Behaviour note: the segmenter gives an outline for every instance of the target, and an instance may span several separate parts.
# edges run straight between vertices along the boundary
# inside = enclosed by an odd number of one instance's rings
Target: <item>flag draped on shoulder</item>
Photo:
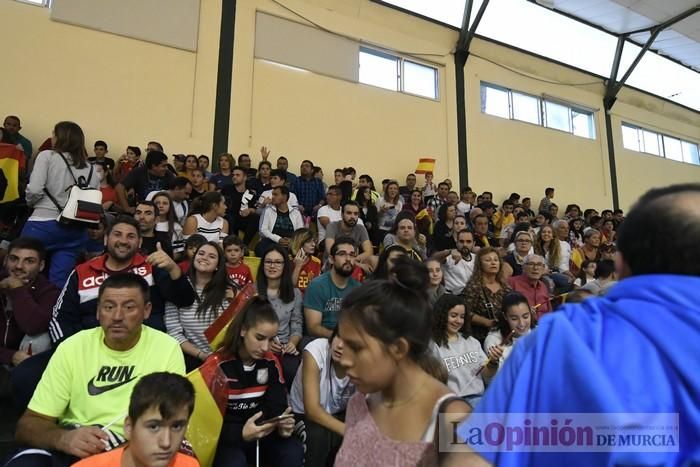
[[[256,294],[256,287],[254,283],[249,283],[241,289],[231,302],[226,310],[206,329],[204,333],[213,351],[217,351],[222,345],[226,331],[232,320],[245,305],[250,298]]]
[[[198,368],[187,375],[187,379],[193,384],[195,391],[195,407],[188,426],[186,437],[202,467],[212,467],[225,412],[227,399],[226,386],[227,379],[219,367],[221,357],[220,353],[214,353]]]

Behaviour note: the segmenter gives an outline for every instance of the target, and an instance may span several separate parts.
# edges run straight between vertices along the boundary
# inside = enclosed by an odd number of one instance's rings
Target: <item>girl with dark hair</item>
[[[438,208],[438,219],[434,227],[433,240],[433,245],[436,251],[450,250],[455,248],[455,240],[453,237],[453,226],[457,213],[456,206],[445,203]]]
[[[315,256],[316,252],[316,238],[309,228],[302,228],[295,231],[290,242],[290,255],[293,259],[294,267],[292,274],[292,282],[295,286],[303,295],[310,282],[321,274],[321,262],[319,258]]]
[[[203,170],[198,167],[191,170],[188,175],[192,188],[189,197],[190,201],[193,201],[200,197],[209,191],[209,186]]]
[[[379,238],[378,217],[378,212],[372,197],[372,191],[370,187],[362,186],[357,189],[354,200],[358,205],[360,209],[359,216],[362,220],[372,243],[376,248],[381,242],[381,238]]]
[[[509,356],[517,339],[526,335],[535,327],[537,323],[536,316],[529,305],[525,296],[518,292],[510,292],[504,296],[502,303],[502,308],[497,315],[498,324],[496,328],[491,330],[484,342],[484,349],[499,368]]]
[[[343,180],[338,186],[341,191],[341,203],[340,201],[341,206],[345,205],[349,201],[351,200],[353,191],[353,186],[352,182],[348,180]]]
[[[223,218],[226,212],[226,205],[225,200],[222,194],[218,192],[207,192],[193,202],[190,208],[190,214],[183,227],[183,234],[186,238],[195,233],[201,234],[209,241],[220,242],[228,235],[229,231],[228,221]]]
[[[372,277],[374,279],[382,279],[387,280],[396,262],[400,257],[404,257],[408,254],[406,249],[402,245],[394,244],[387,248],[385,248],[379,257],[376,268]]]
[[[296,373],[300,360],[297,348],[301,339],[303,325],[302,294],[292,283],[292,266],[286,249],[274,243],[265,252],[261,258],[261,263],[257,272],[256,283],[259,296],[267,298],[277,314],[279,322],[279,328],[277,336],[271,346],[271,350],[277,355],[283,366],[285,380],[290,384]]]
[[[250,188],[256,192],[260,194],[268,190],[273,189],[270,182],[272,166],[270,162],[265,160],[259,162],[257,173],[255,178],[250,181]]]
[[[473,273],[463,292],[470,315],[472,331],[471,335],[482,343],[491,329],[497,325],[496,312],[500,309],[503,297],[510,289],[504,275],[503,263],[496,249],[491,247],[480,248],[476,256]]]
[[[169,234],[175,260],[178,261],[182,258],[185,250],[185,239],[182,226],[177,222],[172,200],[168,192],[162,191],[155,194],[152,199],[153,202],[158,209],[157,217],[157,221],[155,229],[158,232],[164,232]]]
[[[574,282],[574,286],[578,288],[583,286],[587,283],[595,280],[595,274],[597,263],[594,261],[586,259],[582,262],[580,270],[578,275]]]
[[[579,217],[569,220],[569,242],[571,246],[572,250],[576,248],[582,247],[584,242],[583,237],[585,224],[583,219]]]
[[[319,338],[309,343],[303,350],[302,363],[297,372],[290,393],[290,403],[293,411],[301,421],[305,435],[302,439],[306,439],[305,466],[322,466],[333,465],[335,454],[341,443],[345,430],[345,412],[349,399],[356,391],[340,362],[343,351],[343,341],[337,336],[337,326],[329,339]]]
[[[424,262],[429,272],[429,284],[427,289],[430,305],[434,306],[437,301],[446,291],[443,282],[443,273],[440,261],[434,258],[430,258]]]
[[[434,353],[446,367],[448,375],[447,385],[453,392],[461,397],[473,407],[481,398],[485,389],[485,378],[488,382],[495,373],[498,367],[491,364],[482,369],[488,359],[479,342],[471,336],[471,326],[469,317],[465,308],[464,298],[458,295],[444,294],[436,303],[433,309],[433,323],[432,332]]]
[[[20,235],[37,238],[42,241],[50,257],[49,280],[61,289],[76,263],[77,256],[88,239],[86,227],[58,223],[57,219],[68,199],[69,188],[82,180],[89,187],[98,189],[100,182],[93,166],[88,164],[83,131],[76,123],[64,121],[56,124],[53,133],[53,149],[42,151],[36,156],[32,172],[26,190],[26,201],[28,206],[34,208]]]
[[[196,301],[188,307],[178,307],[169,301],[165,303],[165,324],[168,334],[174,338],[179,343],[185,357],[187,371],[195,370],[211,354],[212,350],[204,332],[219,316],[228,306],[229,300],[233,298],[233,285],[228,278],[226,270],[224,254],[217,242],[208,242],[197,249],[187,274],[196,291]]]
[[[392,228],[399,212],[403,209],[403,201],[399,191],[399,186],[397,182],[392,180],[387,185],[383,196],[377,201],[376,206],[378,213],[378,229],[385,234],[389,232]]]
[[[142,165],[141,156],[141,149],[136,146],[127,146],[126,152],[120,157],[113,173],[115,181],[119,183],[135,168]]]
[[[102,207],[105,212],[118,209],[117,198],[115,187],[115,183],[111,174],[105,161],[96,161],[92,164],[94,165],[94,170],[100,183],[99,188],[102,194]]]
[[[358,391],[348,402],[344,440],[335,461],[337,467],[364,465],[370,458],[373,465],[438,465],[437,423],[439,414],[447,412],[462,413],[468,412],[468,405],[458,398],[437,377],[445,379],[444,366],[437,362],[430,349],[431,316],[425,286],[428,281],[428,271],[422,263],[413,261],[394,267],[394,277],[390,280],[369,281],[351,292],[343,300],[339,317],[339,333],[343,341],[342,365]]]
[[[266,299],[256,296],[251,298],[247,304],[235,317],[228,329],[221,349],[210,357],[204,365],[215,365],[224,374],[227,405],[213,466],[244,467],[255,462],[257,445],[262,463],[268,465],[302,467],[304,455],[303,447],[299,439],[293,436],[294,420],[289,407],[281,367],[271,348],[278,333],[279,323],[274,309]]]
[[[199,169],[199,164],[197,156],[192,154],[186,155],[184,168],[185,170],[185,175],[192,183],[193,179],[193,172],[197,169]]]

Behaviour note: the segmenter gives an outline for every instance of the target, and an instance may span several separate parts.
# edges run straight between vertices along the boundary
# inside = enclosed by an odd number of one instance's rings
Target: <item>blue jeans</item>
[[[42,241],[50,257],[50,265],[48,273],[48,279],[60,289],[62,289],[70,273],[74,269],[77,257],[88,239],[86,228],[63,225],[54,220],[44,221],[33,221],[29,220],[25,225],[20,236],[32,237]]]

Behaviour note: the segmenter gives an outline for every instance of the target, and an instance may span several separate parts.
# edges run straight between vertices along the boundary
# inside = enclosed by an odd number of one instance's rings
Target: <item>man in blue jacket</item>
[[[700,378],[697,344],[700,336],[700,184],[685,184],[650,190],[635,205],[619,229],[617,269],[621,281],[603,297],[566,305],[542,319],[536,331],[519,341],[473,413],[455,431],[476,453],[450,453],[444,465],[554,466],[633,465],[700,465]],[[655,430],[671,428],[660,437],[634,439],[623,435],[628,431],[612,429],[611,437],[592,437],[592,445],[577,448],[560,445],[552,452],[546,452],[542,445],[526,449],[493,448],[493,444],[479,443],[478,435],[489,419],[501,414],[509,424],[521,414],[545,414],[546,421],[558,414],[582,414],[591,414],[607,421],[596,426],[629,426],[637,420],[648,427],[649,420],[636,414],[674,414],[678,421],[655,426]],[[620,444],[638,443],[634,449]],[[574,424],[582,417],[573,415]],[[649,434],[660,434],[652,429]]]

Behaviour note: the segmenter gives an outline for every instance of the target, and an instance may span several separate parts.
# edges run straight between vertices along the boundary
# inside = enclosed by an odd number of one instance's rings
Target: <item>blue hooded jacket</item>
[[[473,413],[679,413],[679,452],[664,453],[593,452],[497,452],[479,452],[486,460],[499,466],[550,466],[696,465],[700,460],[700,277],[674,275],[646,275],[627,278],[619,283],[604,297],[590,299],[578,304],[569,304],[543,318],[535,332],[520,340]],[[457,431],[464,439],[473,426],[477,426],[475,417],[462,423]]]

